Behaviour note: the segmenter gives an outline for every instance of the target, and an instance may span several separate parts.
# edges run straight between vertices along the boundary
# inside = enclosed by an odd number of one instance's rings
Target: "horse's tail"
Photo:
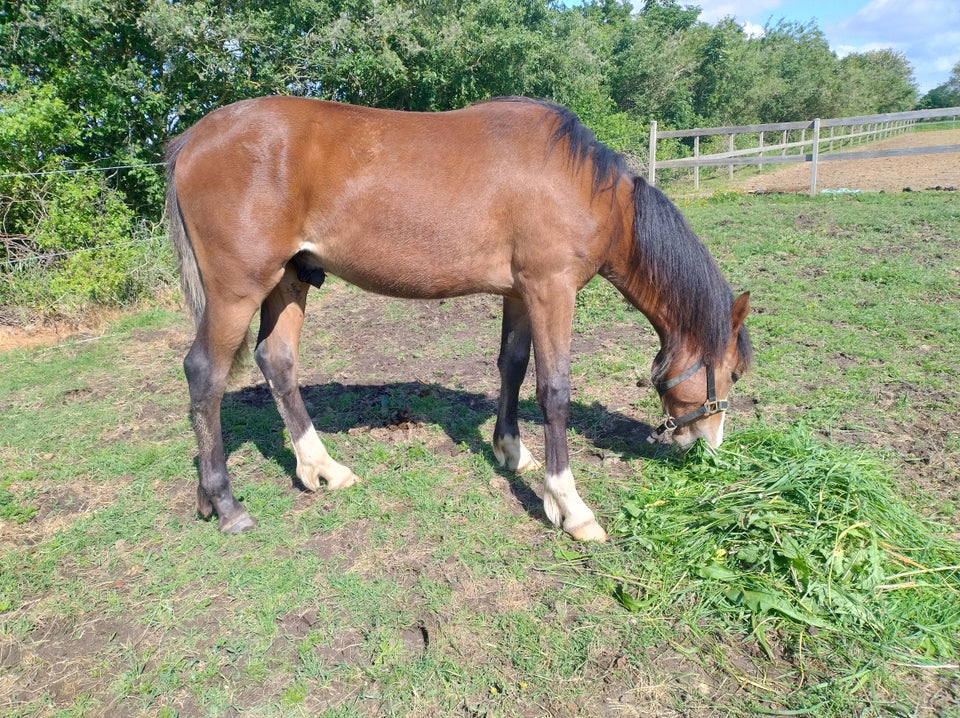
[[[166,151],[166,213],[169,235],[177,256],[178,268],[184,300],[195,325],[198,325],[203,315],[206,299],[205,289],[191,241],[183,220],[178,197],[174,175],[177,158],[188,137],[186,132],[170,141]]]
[[[174,175],[177,158],[189,136],[188,132],[177,136],[168,143],[165,156],[167,185],[165,210],[168,226],[168,232],[176,254],[184,299],[195,326],[199,327],[206,304],[206,291],[191,239],[185,225],[178,197]],[[229,375],[234,378],[244,365],[249,351],[249,331],[242,344],[234,356]]]

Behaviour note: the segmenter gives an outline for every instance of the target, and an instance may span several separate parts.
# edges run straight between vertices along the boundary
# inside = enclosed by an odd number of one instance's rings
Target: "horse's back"
[[[315,264],[364,288],[401,296],[422,297],[482,292],[509,293],[516,284],[517,262],[532,252],[531,240],[546,233],[596,234],[597,220],[586,185],[559,153],[552,153],[552,124],[547,106],[525,102],[490,102],[447,113],[398,112],[292,97],[267,97],[235,103],[212,113],[192,127],[177,159],[175,178],[192,236],[217,244],[218,251],[280,266],[299,253],[310,255]],[[561,245],[535,259],[540,271],[549,271],[551,261],[568,261]]]

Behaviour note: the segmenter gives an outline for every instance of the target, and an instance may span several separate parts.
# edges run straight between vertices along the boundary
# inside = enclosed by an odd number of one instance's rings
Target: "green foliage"
[[[39,220],[31,234],[39,250],[52,252],[75,250],[122,243],[129,241],[133,225],[134,215],[119,192],[110,188],[99,173],[62,174],[52,175],[43,188],[41,193],[45,198]]]
[[[891,480],[875,459],[816,440],[806,428],[795,427],[787,434],[764,429],[732,435],[717,452],[698,449],[675,461],[647,468],[643,489],[633,494],[624,505],[615,529],[639,557],[640,566],[630,579],[611,588],[627,608],[649,610],[670,586],[684,585],[684,592],[696,595],[704,611],[722,615],[728,625],[749,625],[762,646],[769,646],[771,631],[782,630],[816,645],[829,633],[843,634],[915,660],[947,661],[960,649],[952,628],[960,619],[960,606],[953,599],[960,586],[960,545],[948,539],[945,529],[921,518],[892,489]],[[643,600],[632,597],[639,588]]]
[[[911,67],[904,55],[890,50],[878,50],[861,53],[854,53],[843,58],[840,62],[840,66],[846,79],[844,91],[847,97],[847,106],[853,112],[861,114],[874,114],[904,111],[913,108],[916,102],[917,92]]]
[[[919,107],[924,109],[929,108],[954,107],[960,106],[960,60],[952,68],[951,74],[946,83],[935,88],[927,93],[920,101]]]
[[[167,252],[157,254],[156,247],[162,238],[151,238],[146,230],[138,227],[134,213],[118,190],[111,188],[100,173],[81,172],[74,174],[60,172],[33,178],[17,179],[17,187],[22,196],[29,195],[33,201],[13,206],[27,207],[31,211],[9,217],[7,230],[29,238],[29,242],[8,246],[0,274],[0,304],[17,306],[32,311],[70,313],[96,306],[122,306],[157,291],[165,282],[172,282],[173,263]]]
[[[0,166],[6,171],[32,172],[42,169],[48,156],[62,153],[79,139],[79,131],[76,126],[77,116],[68,109],[66,103],[58,96],[56,86],[49,84],[30,83],[20,70],[13,68],[0,68]]]
[[[699,20],[700,9],[671,0],[647,0],[636,12],[626,0],[587,0],[578,7],[548,0],[327,0],[213,2],[209,0],[59,0],[19,2],[0,0],[0,203],[5,259],[41,252],[67,252],[130,238],[130,228],[160,220],[164,181],[159,165],[165,141],[217,107],[248,97],[277,93],[309,96],[405,110],[444,111],[497,95],[533,95],[570,105],[599,136],[619,150],[642,156],[650,119],[667,128],[765,122],[904,109],[914,102],[914,83],[909,64],[893,50],[836,58],[818,26],[782,22],[767,27],[762,37],[749,37],[730,19],[711,25]],[[115,297],[131,295],[117,276],[126,259],[109,257],[108,289],[79,293]],[[54,180],[33,173],[122,166],[96,181],[76,176]],[[56,286],[72,294],[79,289],[80,274],[98,265],[89,258],[70,260],[72,278]],[[951,95],[942,93],[928,102],[940,102]],[[677,141],[673,153],[685,151]]]

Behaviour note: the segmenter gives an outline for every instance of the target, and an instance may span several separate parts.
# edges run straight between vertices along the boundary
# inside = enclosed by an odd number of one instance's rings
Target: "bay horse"
[[[539,465],[519,437],[518,394],[534,347],[537,400],[544,419],[545,455],[544,509],[548,519],[578,540],[605,541],[606,534],[577,492],[569,464],[566,433],[570,400],[570,348],[576,293],[597,273],[611,282],[652,323],[661,343],[651,372],[667,417],[650,438],[687,444],[701,437],[714,447],[722,441],[726,394],[752,358],[745,322],[750,294],[736,298],[707,250],[666,195],[631,172],[622,156],[601,143],[571,110],[539,99],[500,98],[450,112],[422,113],[381,110],[304,98],[272,96],[242,101],[213,111],[167,145],[167,219],[178,258],[184,296],[196,323],[196,338],[183,361],[199,455],[198,511],[206,519],[216,512],[220,531],[237,534],[257,525],[233,493],[225,462],[220,415],[221,400],[255,313],[260,310],[260,326],[254,353],[290,435],[297,463],[296,475],[308,490],[348,488],[359,477],[329,456],[307,412],[298,387],[298,351],[308,289],[321,286],[327,272],[371,292],[415,300],[489,292],[503,297],[501,345],[497,362],[502,384],[492,444],[497,461],[519,473]]]

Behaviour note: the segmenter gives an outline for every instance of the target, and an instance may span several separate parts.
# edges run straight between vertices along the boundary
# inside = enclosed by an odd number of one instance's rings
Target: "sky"
[[[840,57],[855,52],[889,49],[902,53],[910,63],[921,95],[947,81],[953,67],[960,59],[960,0],[680,0],[680,6],[693,5],[701,8],[700,20],[713,24],[725,17],[732,17],[750,33],[759,34],[766,23],[774,24],[782,19],[804,23],[814,21],[823,32],[833,51]]]

